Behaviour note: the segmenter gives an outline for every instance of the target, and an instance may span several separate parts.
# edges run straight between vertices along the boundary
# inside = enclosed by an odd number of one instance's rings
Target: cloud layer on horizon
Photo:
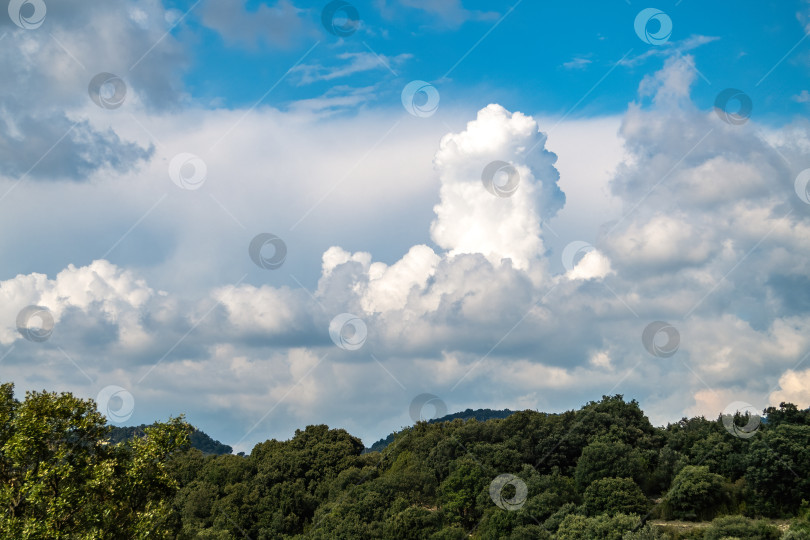
[[[335,244],[320,252],[317,287],[310,292],[296,284],[262,283],[262,276],[279,275],[249,268],[245,243],[238,246],[239,264],[224,256],[211,261],[208,271],[222,275],[217,284],[191,295],[163,286],[192,275],[207,246],[232,237],[208,222],[216,204],[196,191],[166,198],[172,212],[154,218],[167,242],[159,272],[141,263],[141,271],[105,260],[67,267],[52,277],[30,272],[0,282],[4,377],[24,388],[65,389],[93,397],[107,383],[128,388],[135,397],[138,422],[181,412],[243,451],[269,436],[286,437],[304,423],[327,422],[371,439],[410,422],[407,412],[411,398],[426,391],[439,395],[452,411],[469,407],[563,409],[614,391],[638,399],[655,422],[673,421],[685,414],[715,415],[732,401],[747,401],[760,408],[789,398],[810,406],[802,386],[810,367],[802,362],[810,344],[807,299],[810,207],[794,195],[793,180],[806,165],[809,126],[801,121],[775,130],[750,121],[742,126],[727,125],[712,111],[697,109],[688,94],[696,76],[692,57],[669,58],[662,70],[646,78],[622,120],[620,132],[626,156],[610,178],[609,195],[621,202],[621,213],[603,225],[588,252],[563,273],[555,270],[563,253],[549,249],[549,233],[566,201],[543,128],[534,118],[494,104],[483,108],[462,130],[444,135],[435,152],[432,176],[421,163],[383,168],[419,187],[390,183],[390,191],[361,198],[338,193],[331,209],[356,210],[341,226],[350,228],[375,212],[397,209],[396,194],[434,191],[434,216],[422,231],[425,238],[384,263],[375,254]],[[349,168],[351,142],[318,144],[317,133],[348,129],[341,119],[302,124],[301,113],[267,109],[246,121],[247,139],[262,131],[325,149],[331,171]],[[158,148],[146,171],[157,177],[173,154],[185,148],[206,148],[240,112],[211,111],[188,123],[156,114],[152,122],[174,124],[170,148]],[[235,169],[260,170],[275,155],[295,155],[281,146],[271,156],[240,145],[226,140],[227,152],[206,154],[212,176],[231,162]],[[28,304],[49,307],[57,324],[50,341],[27,343],[14,327],[17,313]],[[345,311],[359,316],[368,327],[368,339],[358,351],[335,348],[328,334],[330,319]],[[667,320],[680,332],[680,348],[671,358],[655,358],[644,349],[640,338],[647,323]],[[482,169],[496,159],[513,165],[521,181],[512,197],[497,197],[483,187]],[[300,177],[309,186],[285,200],[291,208],[286,226],[316,201],[335,181],[328,170]],[[236,193],[242,204],[260,211],[279,186],[263,186],[261,174],[211,193]],[[146,184],[136,197],[146,209],[170,184]],[[104,184],[111,196],[129,193],[125,180]],[[383,133],[392,119],[381,113],[368,121]],[[367,135],[361,146],[370,147],[379,134]],[[593,199],[604,197],[594,185]]]

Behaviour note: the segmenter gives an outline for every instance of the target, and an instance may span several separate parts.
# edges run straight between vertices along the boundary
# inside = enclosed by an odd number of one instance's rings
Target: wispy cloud
[[[665,57],[673,55],[681,55],[704,45],[721,39],[718,37],[698,35],[694,35],[680,41],[668,42],[660,46],[650,48],[643,53],[635,56],[630,56],[620,61],[620,65],[631,67],[636,66],[644,62],[651,57]]]
[[[810,102],[810,91],[809,93],[807,89],[803,90],[798,94],[793,96],[792,97],[793,101],[800,103],[806,103]]]
[[[337,65],[309,64],[300,64],[291,71],[299,76],[298,84],[303,85],[321,81],[327,81],[347,77],[358,73],[375,70],[388,70],[392,67],[400,65],[413,56],[409,54],[400,54],[396,56],[390,56],[380,55],[369,52],[346,52],[338,55],[337,59],[344,62]]]
[[[267,44],[280,47],[286,47],[295,43],[303,37],[316,35],[316,27],[307,15],[307,10],[300,9],[288,0],[278,0],[272,7],[261,3],[255,11],[248,11],[243,0],[205,0],[201,11],[203,24],[219,33],[228,44],[254,49],[260,44]]]
[[[562,64],[563,68],[571,70],[584,69],[593,62],[589,58],[583,57],[576,57],[571,60]]]
[[[293,111],[319,115],[323,117],[332,115],[343,111],[355,109],[374,100],[378,86],[370,86],[358,88],[342,85],[330,88],[326,93],[318,97],[295,101],[289,108]]]
[[[403,0],[389,4],[388,0],[377,0],[377,6],[383,16],[388,19],[393,19],[403,7],[412,13],[415,9],[421,11],[433,17],[435,22],[450,28],[455,28],[468,21],[496,21],[501,15],[496,12],[465,9],[461,0]]]

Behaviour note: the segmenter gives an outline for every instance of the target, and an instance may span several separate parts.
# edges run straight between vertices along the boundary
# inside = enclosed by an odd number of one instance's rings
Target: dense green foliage
[[[143,429],[147,437],[128,438],[120,444],[108,444],[108,430],[92,403],[64,394],[29,394],[23,404],[12,400],[9,385],[0,404],[2,500],[7,510],[0,525],[4,538],[70,536],[78,538],[119,537],[349,539],[568,539],[807,538],[810,532],[808,475],[809,413],[786,404],[769,412],[769,419],[752,438],[738,438],[728,432],[720,420],[686,419],[665,428],[654,428],[636,403],[614,395],[558,415],[521,411],[501,419],[422,422],[401,431],[382,452],[366,452],[361,441],[342,430],[320,425],[297,431],[291,440],[259,443],[248,456],[206,454],[195,448],[179,451],[189,430],[178,421]],[[762,517],[793,519],[784,536]],[[662,517],[694,520],[694,527],[661,526]]]
[[[737,515],[732,516],[726,516],[715,519],[707,529],[704,538],[707,540],[721,540],[731,538],[742,538],[764,540],[776,540],[780,538],[781,534],[778,529],[762,521],[756,521]]]
[[[631,478],[603,478],[594,481],[586,488],[583,499],[585,513],[592,516],[602,514],[613,515],[621,513],[626,514],[646,515],[649,503],[643,492]]]
[[[2,384],[0,388],[0,504],[4,510],[0,517],[0,530],[3,538],[133,538],[140,537],[161,538],[174,536],[167,520],[173,515],[172,504],[178,485],[177,479],[168,470],[169,459],[178,451],[187,446],[190,427],[179,419],[147,428],[144,436],[118,445],[111,445],[106,441],[109,430],[92,400],[83,400],[66,393],[29,392],[22,403],[14,398],[12,384]]]
[[[252,538],[422,538],[579,538],[682,538],[644,523],[656,518],[707,520],[726,515],[793,517],[810,494],[801,475],[807,467],[805,437],[810,434],[808,412],[786,405],[769,413],[775,420],[762,425],[756,436],[744,440],[729,433],[720,420],[686,419],[665,428],[653,428],[635,401],[627,402],[620,396],[605,397],[578,410],[555,415],[524,411],[488,421],[421,422],[396,434],[382,452],[363,453],[360,441],[341,430],[330,430],[325,426],[310,426],[285,442],[271,441],[261,444],[240,462],[189,454],[176,458],[177,467],[187,460],[203,465],[182,465],[187,470],[202,471],[182,488],[176,503],[184,538],[246,535]],[[689,534],[696,538],[751,529],[755,537],[770,538],[774,531],[767,526],[738,516],[736,521],[726,518]],[[233,477],[223,485],[204,480],[216,465],[232,467]],[[518,480],[491,494],[491,483],[502,474]],[[782,449],[778,460],[768,460],[760,451],[765,444]],[[525,486],[525,499],[518,494],[518,484]],[[800,474],[786,479],[788,467]],[[772,483],[781,475],[786,481],[777,486]],[[748,418],[737,418],[736,423],[744,425]],[[261,474],[269,467],[278,474]]]
[[[689,519],[708,519],[724,511],[729,512],[731,505],[731,498],[722,476],[709,471],[709,466],[699,466],[687,465],[678,473],[665,497],[662,506],[662,513],[664,518]]]
[[[508,409],[501,410],[483,409],[478,409],[474,410],[469,408],[465,410],[457,413],[448,414],[435,419],[428,420],[428,423],[437,423],[451,421],[457,419],[467,420],[474,419],[478,421],[483,421],[506,418],[515,412]],[[387,446],[392,443],[398,432],[393,432],[386,437],[375,442],[371,447],[366,449],[366,451],[375,451],[380,452]]]

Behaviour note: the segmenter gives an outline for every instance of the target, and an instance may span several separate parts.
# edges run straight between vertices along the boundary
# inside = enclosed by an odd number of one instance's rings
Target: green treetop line
[[[768,420],[744,436],[735,435],[729,421],[744,427],[750,418],[685,419],[665,427],[653,427],[637,403],[615,394],[558,415],[523,410],[481,422],[463,413],[452,421],[420,422],[393,435],[370,451],[346,431],[321,425],[305,427],[287,441],[270,440],[257,444],[248,456],[216,452],[228,447],[201,435],[180,418],[137,428],[111,429],[92,401],[80,399],[68,393],[28,392],[22,401],[15,399],[12,384],[0,385],[0,538],[34,538],[467,539],[536,539],[761,538],[810,539],[810,413],[787,403],[763,411]],[[196,433],[209,453],[191,447],[190,438]],[[691,521],[693,525],[677,527],[666,520]]]

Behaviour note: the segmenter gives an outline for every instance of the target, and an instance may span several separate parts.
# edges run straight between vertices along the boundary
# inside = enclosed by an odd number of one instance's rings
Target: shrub
[[[667,540],[672,537],[661,532],[655,527],[647,523],[645,526],[635,531],[629,531],[624,533],[621,540]]]
[[[526,526],[521,526],[514,529],[509,537],[509,540],[544,540],[552,538],[550,533],[538,525],[524,525]]]
[[[731,498],[729,490],[723,478],[719,475],[710,472],[707,466],[686,466],[678,474],[673,481],[670,489],[665,496],[660,509],[661,515],[664,519],[710,520],[718,514],[729,509]]]
[[[756,521],[740,516],[734,516],[726,516],[715,519],[706,530],[704,537],[705,540],[720,540],[726,538],[741,538],[753,540],[778,540],[781,535],[780,530],[764,521]]]
[[[649,503],[639,487],[631,478],[606,478],[593,481],[584,493],[584,509],[587,515],[593,516],[604,513],[614,515],[618,513],[643,515],[647,512]]]
[[[792,520],[788,531],[783,535],[781,540],[810,540],[810,520],[800,518]]]
[[[603,514],[595,517],[587,517],[573,514],[569,514],[560,525],[556,538],[560,540],[578,540],[582,539],[597,540],[621,540],[624,533],[629,532],[638,527],[640,522],[638,516],[618,514],[612,517]]]

